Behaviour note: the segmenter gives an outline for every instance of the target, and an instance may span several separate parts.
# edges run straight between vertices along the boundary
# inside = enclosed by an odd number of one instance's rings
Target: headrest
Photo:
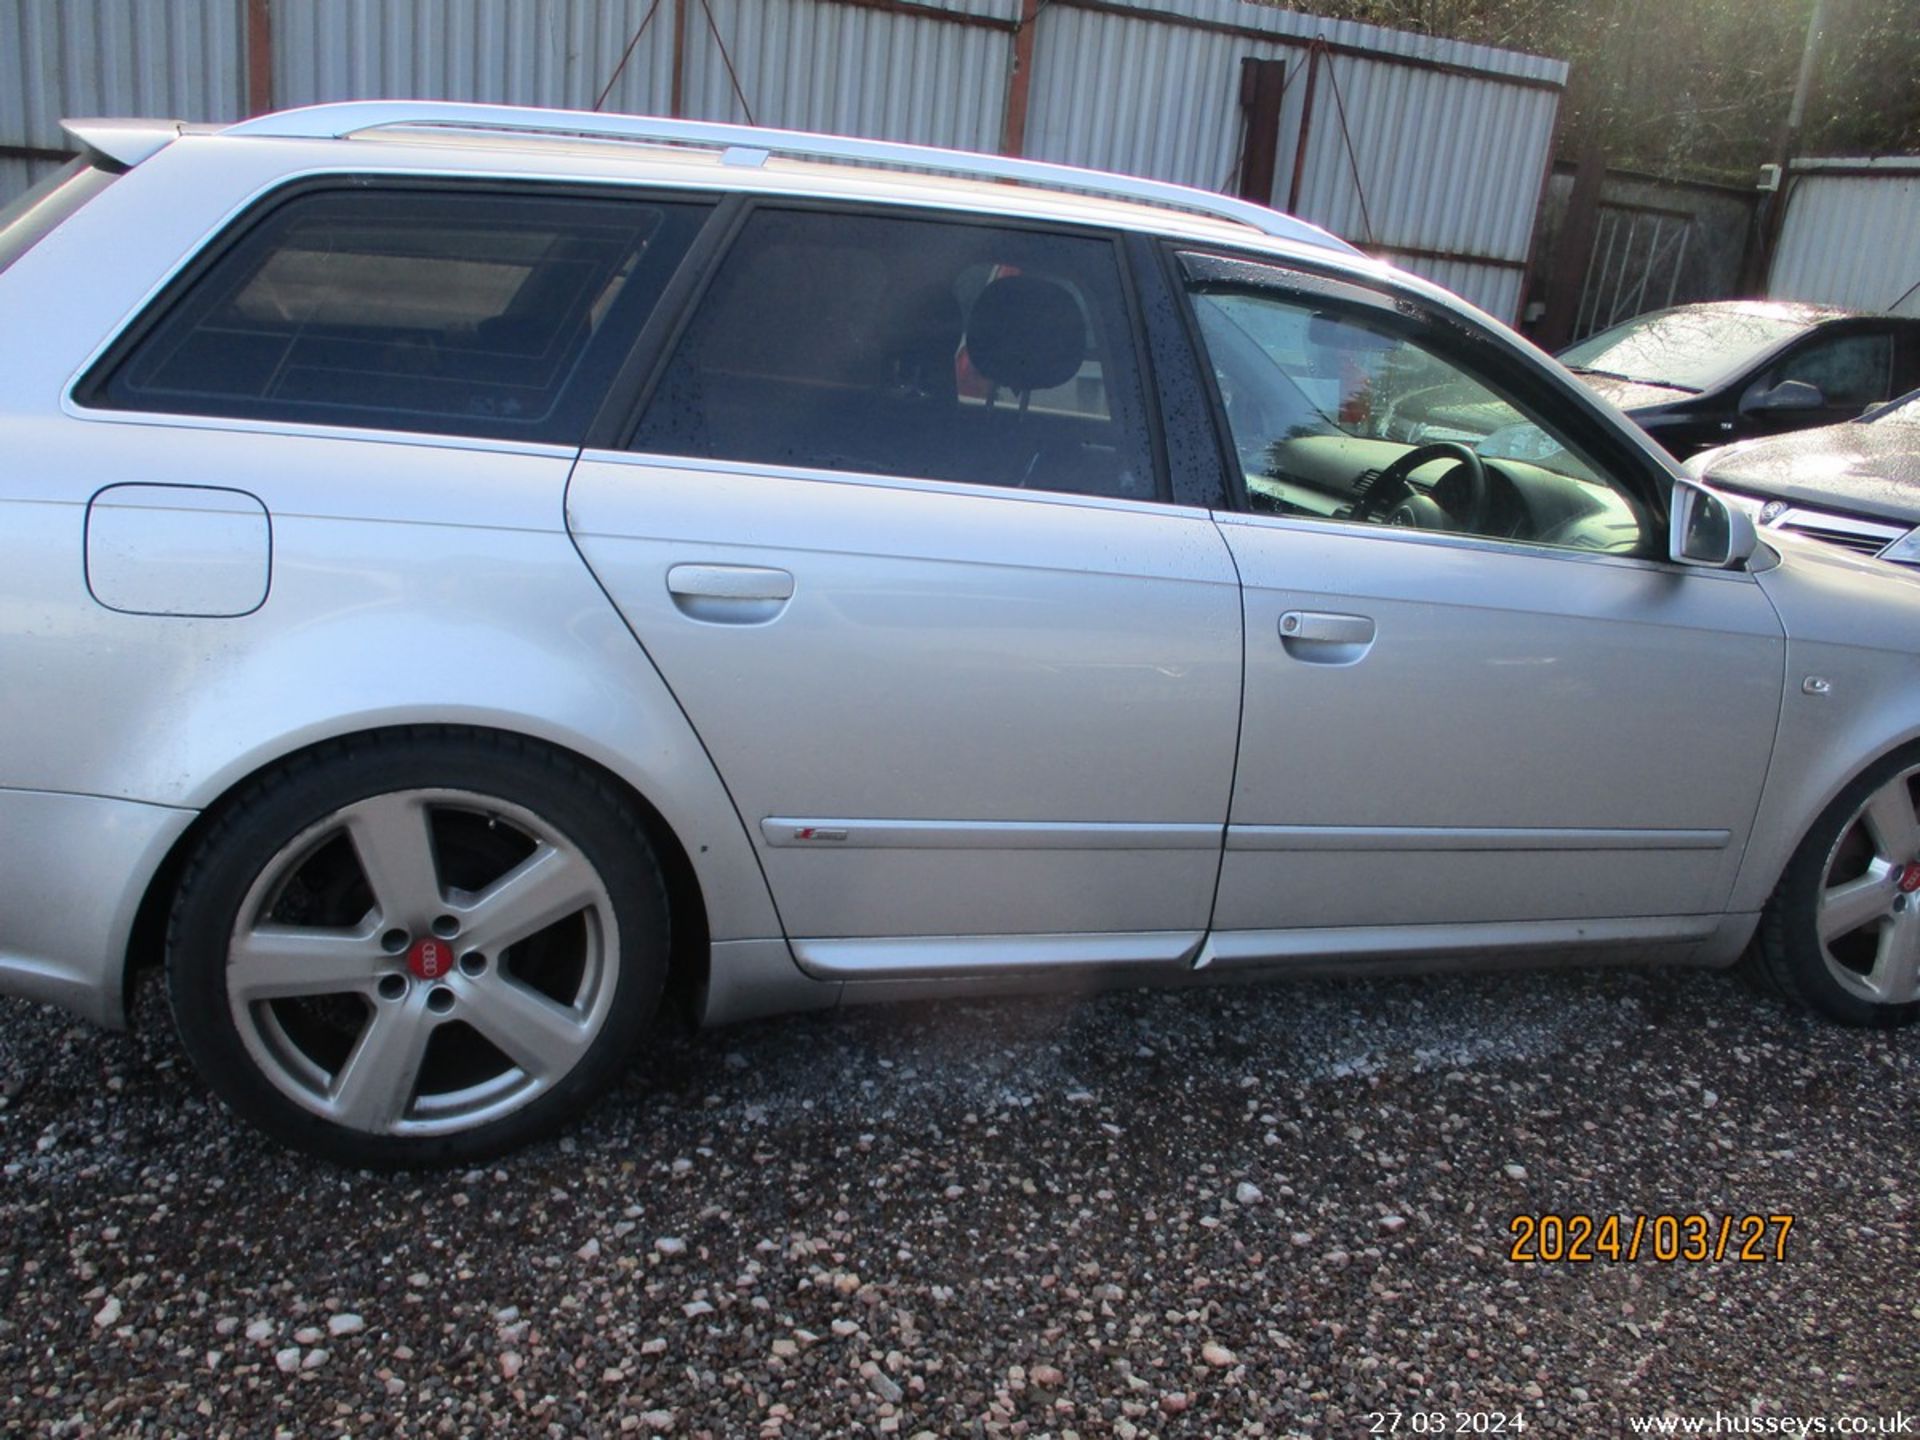
[[[1011,275],[994,280],[978,295],[969,317],[966,338],[968,356],[974,368],[990,380],[1019,394],[1058,386],[1071,379],[1086,357],[1087,344],[1086,326],[1077,302],[1063,285],[1031,276]]]

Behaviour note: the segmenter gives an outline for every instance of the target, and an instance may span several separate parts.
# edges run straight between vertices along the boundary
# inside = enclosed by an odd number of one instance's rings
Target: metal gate
[[[1647,206],[1604,203],[1599,207],[1592,249],[1571,339],[1578,340],[1640,313],[1673,304],[1693,229],[1693,217],[1686,212]]]

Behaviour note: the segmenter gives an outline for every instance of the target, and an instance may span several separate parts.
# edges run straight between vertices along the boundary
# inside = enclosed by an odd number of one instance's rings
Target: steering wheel
[[[1388,465],[1369,489],[1369,499],[1394,493],[1395,488],[1405,493],[1388,514],[1387,523],[1421,528],[1476,533],[1484,527],[1489,501],[1489,488],[1484,464],[1474,449],[1455,441],[1438,441],[1415,447]],[[1415,491],[1408,480],[1413,472],[1439,459],[1454,459],[1467,476],[1467,497],[1459,513],[1450,513],[1429,495]],[[1364,519],[1370,515],[1356,511],[1355,518]]]

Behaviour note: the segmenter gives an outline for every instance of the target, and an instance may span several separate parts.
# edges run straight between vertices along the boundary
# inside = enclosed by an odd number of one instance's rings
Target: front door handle
[[[1315,663],[1350,664],[1364,657],[1375,639],[1376,627],[1370,616],[1310,611],[1286,611],[1279,617],[1278,632],[1283,648],[1295,658]]]
[[[776,618],[794,594],[794,576],[786,570],[768,567],[710,564],[679,564],[669,568],[666,585],[676,607],[691,618],[714,623],[759,624]]]
[[[1375,622],[1367,616],[1309,611],[1287,611],[1280,617],[1279,630],[1282,638],[1311,642],[1339,644],[1365,644],[1371,642],[1375,634]]]

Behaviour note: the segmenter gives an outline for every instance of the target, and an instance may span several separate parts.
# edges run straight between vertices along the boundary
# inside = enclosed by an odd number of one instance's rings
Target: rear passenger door
[[[1240,690],[1240,602],[1232,560],[1206,509],[1168,502],[1122,249],[1111,236],[910,214],[766,205],[748,212],[675,336],[656,336],[629,418],[585,452],[569,487],[568,519],[582,552],[673,689],[714,758],[754,839],[800,963],[816,973],[851,978],[961,973],[1034,963],[1181,964],[1198,945],[1208,921],[1230,791]]]

